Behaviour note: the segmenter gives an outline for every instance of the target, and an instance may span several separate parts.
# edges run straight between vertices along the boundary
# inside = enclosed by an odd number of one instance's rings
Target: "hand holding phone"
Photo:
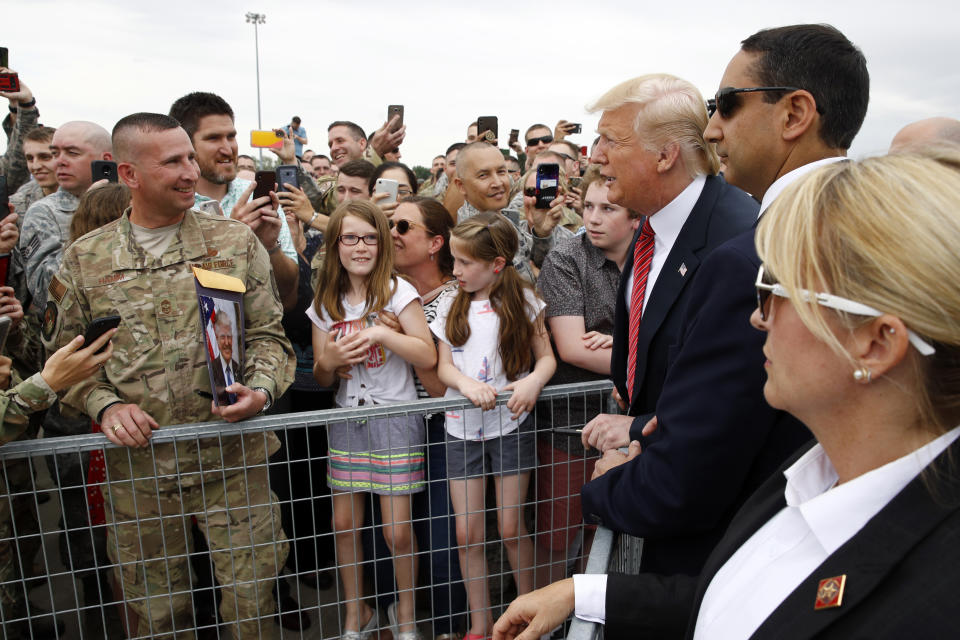
[[[477,137],[478,141],[485,141],[490,143],[496,145],[498,140],[498,118],[495,116],[480,116],[477,120],[478,126]]]
[[[118,315],[112,315],[95,319],[89,324],[84,334],[84,341],[83,346],[87,347],[108,331],[119,326],[122,318]],[[107,345],[105,344],[94,353],[101,353],[105,350]]]
[[[536,201],[535,208],[540,209],[549,209],[552,201],[557,198],[559,179],[559,165],[556,163],[543,163],[537,167],[536,180]]]
[[[250,201],[263,197],[269,196],[270,192],[276,190],[276,173],[273,171],[257,171],[255,175],[255,180],[256,186]],[[269,201],[268,203],[262,206],[269,206]]]

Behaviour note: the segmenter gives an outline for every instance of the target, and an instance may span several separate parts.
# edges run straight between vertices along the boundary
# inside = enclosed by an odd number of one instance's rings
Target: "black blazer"
[[[956,472],[960,454],[960,440],[956,441],[929,466],[925,474],[914,479],[859,531],[807,577],[761,625],[751,637],[784,639],[817,637],[844,640],[863,638],[956,638],[960,629],[960,607],[956,606],[960,585],[960,475]],[[716,573],[742,544],[785,506],[783,471],[810,448],[806,446],[779,469],[746,502],[707,561],[699,579],[682,576],[670,578],[647,575],[610,575],[607,586],[606,638],[673,637],[693,637],[697,615],[706,589]],[[847,575],[841,607],[814,610],[818,584],[823,578]]]
[[[784,412],[772,410],[762,396],[766,378],[762,348],[766,335],[749,324],[749,317],[757,305],[754,284],[759,264],[751,229],[714,250],[701,265],[696,278],[688,286],[689,303],[681,318],[677,343],[670,349],[665,382],[655,407],[659,428],[650,438],[642,439],[643,451],[639,457],[586,484],[581,491],[586,521],[645,538],[641,569],[652,573],[699,575],[704,562],[740,506],[785,459],[812,436],[803,425]]]
[[[690,284],[706,256],[718,246],[752,226],[757,218],[759,204],[741,190],[728,184],[720,176],[708,176],[702,192],[669,253],[652,290],[648,291],[649,300],[643,317],[638,340],[638,369],[634,384],[635,392],[629,414],[637,417],[631,429],[632,437],[637,438],[647,420],[652,416],[665,379],[670,349],[676,342],[681,330],[681,315],[690,297]],[[614,336],[610,373],[622,398],[627,401],[626,372],[629,343],[629,316],[625,301],[627,284],[632,274],[634,249],[640,233],[639,228],[628,251],[616,298]]]

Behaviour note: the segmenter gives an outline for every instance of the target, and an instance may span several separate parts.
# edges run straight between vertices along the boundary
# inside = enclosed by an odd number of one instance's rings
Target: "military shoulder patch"
[[[59,304],[63,302],[63,297],[67,290],[66,285],[59,279],[57,275],[54,275],[51,280],[48,286],[48,295]]]
[[[52,300],[48,301],[43,315],[42,330],[43,339],[48,342],[52,340],[54,333],[56,329],[59,311],[56,303],[55,304]]]

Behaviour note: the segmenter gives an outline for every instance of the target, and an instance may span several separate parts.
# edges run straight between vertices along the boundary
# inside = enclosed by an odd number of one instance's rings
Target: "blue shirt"
[[[228,185],[227,192],[224,197],[219,203],[221,211],[225,217],[230,217],[233,210],[242,194],[252,183],[248,180],[236,178]],[[278,238],[283,254],[296,263],[297,255],[284,214],[281,209],[280,214],[283,222]],[[210,212],[209,208],[201,207],[202,203],[211,202],[213,199],[195,192],[195,207],[203,211]]]
[[[298,136],[305,138],[307,137],[305,127],[301,127],[294,129],[289,125],[287,125],[282,129],[289,134],[292,133]],[[300,141],[295,138],[294,140],[295,148],[295,154],[297,158],[301,158],[303,145]]]

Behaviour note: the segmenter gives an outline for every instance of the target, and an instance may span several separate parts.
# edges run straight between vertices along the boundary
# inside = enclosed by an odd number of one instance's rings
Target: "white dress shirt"
[[[820,445],[816,445],[783,473],[787,480],[784,494],[787,506],[765,524],[738,549],[715,575],[708,586],[698,613],[694,638],[748,638],[795,589],[804,579],[859,531],[937,456],[945,450],[960,434],[959,426],[915,451],[838,486],[835,468]],[[815,597],[811,592],[811,608]]]
[[[799,178],[813,170],[835,162],[848,160],[843,156],[836,156],[815,161],[797,168],[785,174],[772,183],[763,196],[759,210],[758,217],[763,214],[766,210],[783,191],[791,184]]]
[[[679,194],[669,203],[648,218],[655,235],[654,251],[648,273],[642,311],[645,310],[660,272],[685,223],[702,192],[707,178],[701,175],[697,177]],[[631,294],[633,286],[633,266],[632,262],[624,267],[629,273],[625,294],[626,308],[629,315]]]

